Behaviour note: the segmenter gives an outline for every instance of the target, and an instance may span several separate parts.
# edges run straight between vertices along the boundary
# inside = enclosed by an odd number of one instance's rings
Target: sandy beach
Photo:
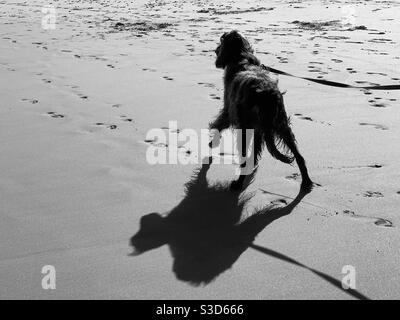
[[[317,184],[311,193],[296,202],[301,180],[298,168],[278,162],[265,151],[254,181],[239,198],[225,187],[235,176],[235,165],[216,164],[199,172],[199,164],[149,165],[146,155],[150,147],[168,153],[169,141],[149,139],[148,131],[160,128],[168,138],[171,122],[178,124],[174,131],[205,129],[221,107],[223,94],[222,70],[215,68],[215,50],[221,34],[236,28],[250,41],[263,64],[295,75],[344,83],[357,86],[400,85],[400,3],[396,1],[283,0],[121,1],[44,1],[0,0],[0,299],[358,299],[361,295],[370,299],[400,299],[400,147],[400,90],[368,90],[330,87],[292,77],[275,75],[284,94],[285,106],[312,179]],[[56,273],[56,289],[45,290],[42,285],[44,266],[54,266]],[[347,265],[355,270],[355,289],[348,291],[341,286]],[[135,235],[142,250],[133,256],[129,240]],[[181,143],[177,152],[184,156],[196,151]]]

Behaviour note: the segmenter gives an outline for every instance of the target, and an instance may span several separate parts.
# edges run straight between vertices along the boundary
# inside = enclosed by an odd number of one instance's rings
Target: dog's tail
[[[285,111],[282,94],[274,88],[273,90],[267,92],[265,91],[261,93],[262,103],[257,103],[263,107],[258,107],[259,116],[261,121],[264,125],[264,139],[267,149],[274,158],[288,164],[293,163],[294,158],[284,141],[280,133],[285,131],[290,125],[290,120],[287,116]]]
[[[265,137],[265,142],[267,149],[273,157],[285,163],[290,164],[294,161],[294,157],[290,154],[290,152],[280,137],[271,133],[266,133],[264,139]],[[284,149],[285,152],[283,154],[279,149],[278,151],[278,146],[281,146],[281,149]]]

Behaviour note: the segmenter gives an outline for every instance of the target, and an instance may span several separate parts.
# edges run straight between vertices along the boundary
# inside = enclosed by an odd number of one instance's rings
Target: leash
[[[355,86],[338,82],[328,81],[329,80],[316,79],[305,77],[296,76],[283,71],[266,66],[262,64],[261,63],[261,67],[264,69],[277,74],[284,75],[309,81],[324,85],[343,88],[351,88],[369,90],[400,90],[400,85],[386,85],[366,86]]]

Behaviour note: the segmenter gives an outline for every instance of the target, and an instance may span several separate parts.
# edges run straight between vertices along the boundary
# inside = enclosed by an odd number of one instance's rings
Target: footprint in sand
[[[382,98],[380,97],[375,97],[372,99],[368,100],[368,101],[371,105],[372,106],[378,108],[385,108],[388,106],[383,102],[381,102]]]
[[[53,112],[47,112],[46,114],[52,117],[53,118],[63,118],[66,116],[64,115]]]
[[[120,108],[121,106],[121,104],[114,104],[113,103],[112,108]]]
[[[284,57],[277,56],[277,58],[279,61],[279,63],[285,63],[283,64],[288,63],[288,58]]]
[[[298,180],[300,178],[300,174],[298,173],[294,173],[290,175],[285,177],[286,179],[291,180]]]
[[[368,197],[379,198],[384,197],[384,196],[381,192],[375,191],[366,191],[363,195],[364,197]]]
[[[215,88],[215,84],[209,83],[198,82],[198,84],[203,86],[206,87],[211,88]]]
[[[113,130],[117,129],[117,125],[111,124],[107,124],[100,122],[94,124],[97,126],[107,126],[105,127],[111,130]]]
[[[81,99],[85,100],[89,99],[87,98],[89,97],[83,94],[78,94],[78,95]]]
[[[369,168],[373,168],[378,169],[383,167],[383,164],[371,164],[365,167]]]
[[[383,125],[370,123],[366,123],[362,122],[363,123],[359,123],[359,125],[364,126],[371,126],[375,128],[375,129],[382,130],[388,130],[389,128]]]
[[[372,103],[372,106],[378,108],[385,108],[388,106],[384,103],[378,103],[374,102],[376,103]]]
[[[277,199],[269,202],[273,205],[279,206],[280,205],[287,205],[288,203],[288,201],[282,198],[283,199]]]
[[[128,116],[122,115],[119,117],[123,120],[122,121],[130,122],[134,122],[135,121],[131,118],[126,117]]]
[[[376,218],[378,219],[374,222],[375,224],[375,225],[383,227],[393,227],[393,223],[390,221],[386,219],[380,218]]]
[[[346,70],[350,73],[352,73],[353,74],[358,72],[354,70],[355,69],[348,67],[350,68],[346,68]]]
[[[36,99],[32,99],[24,98],[25,99],[21,99],[21,101],[33,103],[31,104],[36,104],[40,101]]]
[[[159,140],[156,138],[152,138],[154,139],[146,139],[143,141],[147,144],[154,145],[152,146],[163,148],[167,148],[168,146],[168,144],[164,142],[156,142]]]
[[[331,123],[323,121],[318,121],[308,116],[304,116],[304,115],[300,113],[296,113],[293,115],[299,118],[299,119],[313,122],[316,122],[330,126],[332,125]]]
[[[313,65],[309,65],[311,66],[308,66],[309,72],[317,73],[321,72],[321,68],[317,67]]]
[[[215,94],[210,94],[211,99],[217,100],[221,100],[221,97]]]
[[[312,118],[307,116],[302,116],[304,115],[300,113],[296,113],[293,115],[303,120],[313,121],[313,120]]]
[[[285,179],[290,180],[296,181],[301,180],[301,174],[297,173],[294,173],[290,175],[285,177]],[[318,183],[314,182],[314,186],[321,187],[322,187],[322,185]]]
[[[378,217],[369,217],[356,214],[355,213],[354,211],[350,210],[344,210],[343,213],[344,216],[346,216],[357,219],[368,221],[373,221],[375,225],[382,227],[394,227],[392,222],[390,220]]]
[[[161,127],[160,129],[164,131],[164,135],[161,135],[143,140],[144,143],[160,149],[163,150],[169,148],[169,134],[172,133],[178,134],[178,144],[177,146],[178,152],[182,154],[182,152],[185,156],[189,156],[192,155],[193,151],[189,149],[186,145],[187,141],[180,141],[179,137],[180,129],[176,128]]]
[[[366,167],[375,168],[381,168],[384,166],[381,164],[372,164],[374,165],[369,165]]]

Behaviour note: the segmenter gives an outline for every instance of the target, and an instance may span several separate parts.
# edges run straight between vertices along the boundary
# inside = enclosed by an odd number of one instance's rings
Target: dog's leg
[[[248,135],[246,133],[246,129],[241,128],[237,128],[237,143],[236,147],[239,154],[240,166],[240,173],[238,178],[231,183],[230,188],[233,190],[238,191],[242,189],[243,183],[246,177],[242,172],[247,163],[247,156],[248,146],[247,139]]]
[[[238,147],[240,162],[240,174],[237,180],[233,181],[231,184],[231,190],[240,190],[243,188],[243,184],[245,180],[254,170],[257,166],[260,155],[262,151],[262,140],[261,135],[258,131],[253,131],[253,134],[249,134],[249,132],[246,132],[246,129],[242,129],[238,136]],[[250,154],[251,155],[247,156],[248,147],[250,144],[253,135],[254,137],[253,143]]]
[[[220,135],[223,130],[227,129],[230,125],[229,116],[225,109],[222,109],[215,120],[209,124],[209,128],[212,133],[211,141],[209,143],[209,148],[213,148],[218,146],[220,141]]]
[[[305,161],[303,157],[300,153],[296,144],[295,136],[288,125],[280,134],[283,141],[289,149],[293,154],[299,167],[301,173],[302,179],[301,190],[308,193],[312,190],[313,183],[309,176]]]

